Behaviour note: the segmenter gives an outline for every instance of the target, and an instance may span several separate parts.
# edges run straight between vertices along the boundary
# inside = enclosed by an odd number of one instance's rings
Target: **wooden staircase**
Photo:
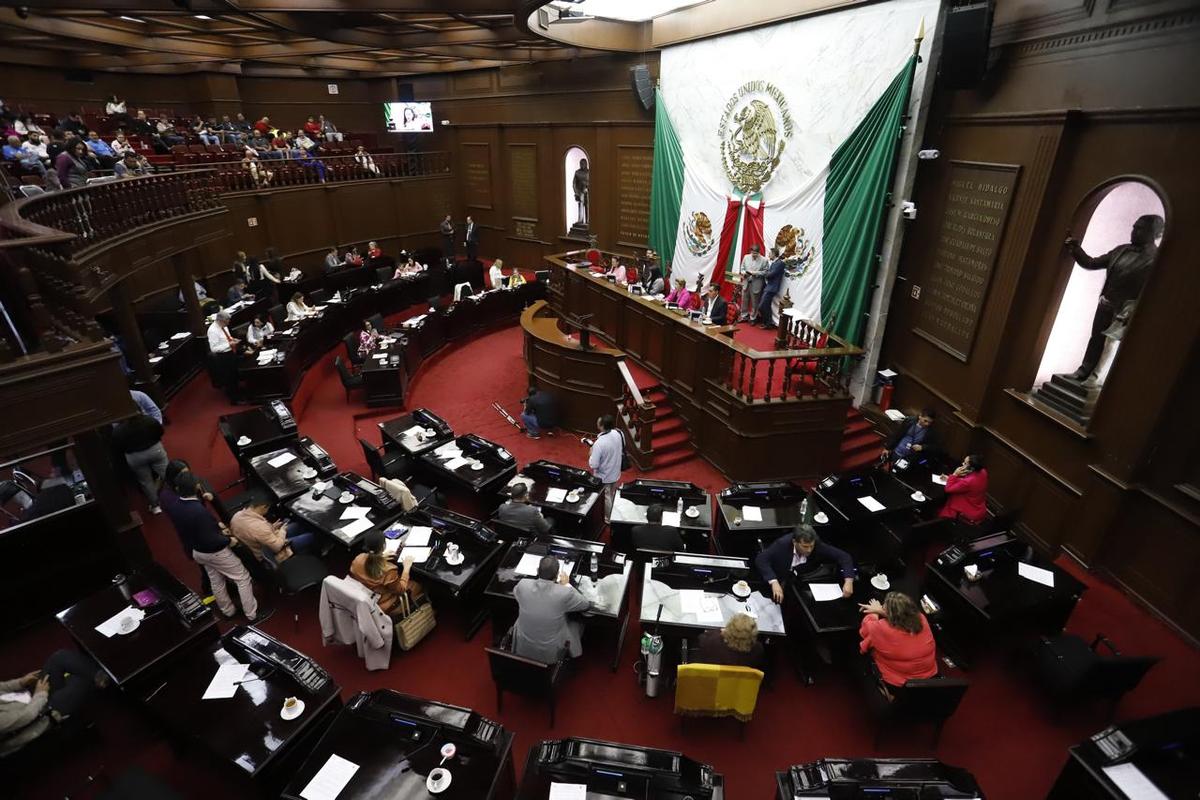
[[[878,461],[883,445],[883,437],[877,432],[873,423],[856,408],[852,406],[848,409],[846,423],[840,453],[839,474],[861,469]]]
[[[643,390],[644,398],[654,405],[654,415],[653,431],[651,439],[653,458],[652,468],[660,469],[689,461],[697,457],[697,451],[682,418],[675,409],[665,390],[659,383]]]

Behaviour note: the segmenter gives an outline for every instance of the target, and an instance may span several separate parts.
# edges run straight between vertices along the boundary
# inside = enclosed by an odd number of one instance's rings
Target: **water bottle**
[[[590,557],[590,572],[594,577],[598,572],[598,556],[596,553],[592,553]]]
[[[677,506],[676,511],[682,519],[683,509],[684,507],[682,495],[680,495],[677,501]]]

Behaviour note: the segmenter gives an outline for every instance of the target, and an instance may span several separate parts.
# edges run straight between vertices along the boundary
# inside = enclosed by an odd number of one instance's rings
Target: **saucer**
[[[448,554],[444,557],[447,564],[454,566],[461,565],[465,559],[464,553],[460,550],[455,558],[451,558]]]
[[[436,768],[441,770],[440,775],[444,776],[444,780],[438,783],[434,783],[433,776],[435,771],[431,771],[430,775],[427,777],[426,786],[428,791],[432,794],[439,794],[445,791],[451,785],[452,779],[452,774],[447,770],[443,768]]]
[[[429,439],[435,438],[436,434],[435,430],[431,428],[426,428],[423,432],[426,438],[431,438]]]
[[[820,524],[824,524],[828,523],[829,519],[827,515],[823,512],[819,512],[814,515],[814,521]]]
[[[918,491],[912,493],[911,496],[912,499],[917,502],[923,502],[927,499],[922,492]]]
[[[480,471],[484,469],[484,464],[477,462],[471,465],[471,469],[474,471]]]
[[[339,496],[338,501],[343,504],[348,504],[353,502],[354,496],[347,493],[345,493]]]
[[[245,446],[251,443],[253,441],[249,437],[243,436],[238,439],[236,443],[240,446]]]
[[[740,599],[744,599],[749,597],[752,591],[748,584],[743,587],[740,582],[733,584],[731,591],[734,595]]]
[[[697,518],[701,515],[698,507],[693,506],[687,508],[684,513],[686,517],[693,519]]]
[[[573,492],[568,493],[565,498],[569,503],[575,503],[579,501],[581,496],[578,492]]]
[[[296,705],[289,709],[285,707],[281,709],[280,716],[282,719],[290,721],[295,719],[302,715],[305,709],[305,703],[301,700],[297,699]]]
[[[871,578],[870,582],[873,587],[881,591],[888,591],[891,587],[890,582],[885,574],[881,573]]]
[[[140,626],[140,620],[132,617],[124,617],[119,626],[117,632],[123,635],[127,635],[137,630]]]

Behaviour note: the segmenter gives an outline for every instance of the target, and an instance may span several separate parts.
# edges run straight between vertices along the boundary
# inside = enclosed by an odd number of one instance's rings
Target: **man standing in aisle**
[[[593,474],[602,481],[605,501],[605,510],[606,518],[611,512],[617,485],[620,479],[623,456],[624,442],[622,434],[615,429],[615,418],[611,415],[604,415],[598,419],[598,435],[591,445],[589,460],[589,466]]]
[[[454,241],[454,226],[450,214],[447,214],[440,224],[440,229],[443,241],[443,257],[453,264],[455,254]]]
[[[232,401],[236,398],[238,381],[237,372],[237,351],[240,341],[233,336],[229,329],[230,316],[228,312],[220,311],[206,332],[211,356],[210,363],[214,384],[223,389]]]
[[[476,261],[478,246],[478,232],[472,217],[468,216],[466,218],[465,243],[468,263]]]
[[[763,293],[765,282],[765,277],[769,264],[766,258],[760,254],[759,244],[752,244],[750,252],[743,259],[740,266],[742,293],[742,319],[748,319],[752,325],[758,320],[758,305]]]
[[[773,259],[765,275],[765,282],[763,294],[758,306],[758,325],[768,329],[773,328],[773,305],[775,298],[781,290],[785,269],[785,263],[778,248],[773,248],[771,252]]]

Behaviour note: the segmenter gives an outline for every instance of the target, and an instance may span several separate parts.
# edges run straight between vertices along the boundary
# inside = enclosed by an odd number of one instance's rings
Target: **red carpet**
[[[316,657],[343,687],[344,699],[365,688],[388,687],[474,708],[495,717],[516,734],[514,753],[519,772],[528,749],[540,739],[577,735],[680,750],[723,771],[731,800],[762,800],[773,795],[773,771],[821,756],[928,755],[925,731],[888,739],[877,753],[873,747],[873,726],[854,687],[838,674],[823,674],[815,687],[805,689],[785,667],[760,697],[758,710],[742,742],[733,723],[696,720],[681,736],[669,694],[650,701],[638,689],[633,670],[640,627],[630,625],[618,673],[607,671],[611,642],[602,636],[585,639],[585,654],[564,686],[556,729],[550,731],[544,705],[510,696],[503,715],[498,715],[483,648],[491,635],[487,625],[471,643],[449,617],[414,652],[396,655],[388,672],[366,673],[350,647],[322,647],[313,597],[282,603],[264,628]],[[1102,715],[1083,713],[1054,717],[1025,678],[1000,655],[991,655],[966,674],[972,685],[956,716],[947,725],[935,756],[973,771],[990,799],[1043,797],[1064,761],[1067,747],[1105,726]],[[410,402],[437,410],[460,432],[472,431],[508,446],[521,462],[545,457],[579,465],[586,463],[586,449],[570,435],[529,441],[489,408],[494,399],[514,411],[526,385],[519,330],[510,327],[449,350],[421,371]],[[66,754],[33,784],[4,790],[7,797],[91,796],[80,788],[101,768],[109,778],[135,763],[190,797],[248,798],[248,790],[216,773],[197,755],[177,756],[156,729],[128,705],[106,700],[100,726],[104,741],[99,747]],[[1117,718],[1141,716],[1200,702],[1200,654],[1113,588],[1083,575],[1090,585],[1068,628],[1088,638],[1102,630],[1128,653],[1159,655],[1165,659],[1123,703]],[[348,405],[328,359],[306,376],[299,428],[328,449],[342,469],[366,470],[354,434],[378,442],[374,423],[388,416],[354,403]],[[236,478],[234,461],[216,435],[216,418],[231,409],[202,377],[185,389],[170,406],[167,449],[221,486]],[[0,652],[0,677],[16,676],[37,667],[48,652],[70,642],[52,620],[11,639]],[[197,568],[184,558],[167,520],[148,516],[144,532],[157,558],[190,585],[197,586]],[[724,487],[725,480],[702,459],[651,474],[693,481],[711,491]]]

